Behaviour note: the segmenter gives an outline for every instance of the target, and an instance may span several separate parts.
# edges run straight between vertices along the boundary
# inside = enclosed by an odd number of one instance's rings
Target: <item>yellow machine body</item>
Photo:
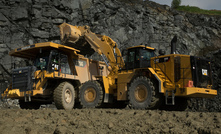
[[[22,98],[27,95],[34,96],[39,96],[37,95],[45,96],[52,95],[52,91],[54,91],[47,86],[48,84],[56,86],[60,81],[71,81],[74,83],[79,83],[79,85],[78,86],[86,81],[90,80],[94,80],[97,78],[94,76],[100,75],[107,76],[109,72],[108,71],[106,66],[104,62],[96,61],[86,58],[82,55],[78,54],[79,50],[66,46],[63,45],[50,42],[47,42],[43,43],[39,43],[15,49],[9,53],[11,56],[29,59],[35,59],[37,54],[41,51],[43,52],[46,51],[54,50],[58,50],[67,55],[68,64],[70,67],[71,74],[62,73],[62,71],[58,69],[52,72],[50,72],[46,70],[36,70],[34,73],[32,80],[36,81],[32,83],[32,89],[28,91],[22,91],[19,89],[15,89],[11,87],[13,86],[9,86],[2,95],[2,97],[13,98]],[[104,68],[102,70],[98,69],[100,68]],[[22,69],[20,72],[17,73],[22,73]],[[55,82],[58,81],[57,83]]]
[[[117,84],[117,99],[120,100],[127,100],[127,93],[128,87],[133,79],[134,78],[138,75],[146,76],[146,77],[157,80],[159,85],[157,88],[159,91],[159,93],[166,94],[166,91],[169,91],[176,90],[175,95],[176,96],[182,97],[201,98],[212,98],[216,96],[217,94],[217,90],[212,89],[212,87],[211,83],[207,85],[208,86],[203,88],[195,87],[193,86],[195,85],[187,85],[190,84],[188,83],[193,81],[192,78],[192,73],[191,69],[190,56],[188,55],[170,54],[172,55],[167,55],[155,57],[151,58],[151,67],[146,68],[142,68],[131,70],[125,70],[121,71],[118,75]],[[175,69],[176,60],[180,58],[179,71]],[[160,63],[160,59],[166,60],[161,62]],[[175,80],[176,78],[177,76],[177,80]]]
[[[95,51],[103,57],[103,55],[108,59],[109,63],[105,62],[110,72],[107,76],[96,77],[103,82],[104,90],[107,96],[111,95],[121,101],[124,100],[128,100],[128,88],[136,77],[143,76],[156,80],[158,84],[156,88],[159,92],[165,96],[172,96],[173,92],[177,97],[190,97],[211,98],[217,96],[217,90],[212,89],[212,82],[206,84],[208,85],[197,87],[195,82],[194,84],[192,76],[196,76],[193,72],[193,66],[191,62],[192,58],[188,55],[172,54],[169,55],[153,56],[149,60],[147,66],[131,68],[129,64],[131,63],[125,63],[127,59],[123,61],[123,57],[116,44],[110,37],[102,35],[98,35],[91,32],[89,26],[74,26],[64,23],[60,26],[61,38],[62,42],[68,44],[69,42],[71,47],[80,46],[85,50],[85,43],[79,44],[78,45],[80,37],[84,39],[91,47]],[[148,51],[154,51],[154,48],[142,45],[127,48],[128,51],[138,49],[144,49]],[[139,61],[136,61],[137,64],[143,63]],[[212,70],[208,70],[209,73]],[[140,61],[142,58],[140,56]],[[107,98],[103,100],[108,100]]]
[[[210,62],[206,60],[196,57],[187,55],[173,54],[156,56],[154,52],[154,48],[142,45],[135,46],[125,49],[126,59],[123,58],[125,55],[121,52],[116,43],[110,37],[93,33],[88,26],[74,26],[64,23],[59,26],[61,35],[61,41],[63,45],[50,42],[40,43],[19,48],[14,50],[9,53],[12,56],[29,59],[38,59],[38,55],[43,52],[50,53],[47,69],[42,68],[42,63],[40,69],[36,69],[33,74],[29,74],[33,79],[28,81],[34,81],[31,86],[24,89],[14,88],[16,85],[16,81],[9,86],[2,95],[2,97],[15,98],[20,98],[28,96],[46,98],[52,96],[56,85],[64,81],[71,83],[75,87],[76,96],[81,96],[80,101],[83,107],[96,107],[102,103],[111,103],[114,99],[118,101],[129,101],[133,108],[144,109],[149,108],[152,103],[152,97],[160,97],[155,94],[160,94],[167,99],[172,95],[172,105],[174,105],[174,96],[186,98],[211,98],[217,96],[217,90],[212,89],[212,76],[210,68]],[[94,61],[84,57],[83,55],[91,54],[95,51],[102,57],[104,62],[98,61]],[[54,55],[59,55],[61,59],[65,54],[67,58],[65,64],[60,62],[65,62],[60,59],[58,63],[56,59],[52,59]],[[12,78],[12,82],[17,77],[22,70],[16,69]],[[55,96],[54,100],[57,102],[57,106],[60,108],[60,101]],[[68,66],[71,71],[62,68],[61,65]],[[27,68],[26,69],[32,70],[36,68]],[[143,81],[141,83],[136,85],[139,81]],[[68,109],[73,108],[72,104]],[[97,98],[98,94],[102,95]],[[55,64],[59,63],[59,67]],[[58,93],[55,94],[59,97]]]

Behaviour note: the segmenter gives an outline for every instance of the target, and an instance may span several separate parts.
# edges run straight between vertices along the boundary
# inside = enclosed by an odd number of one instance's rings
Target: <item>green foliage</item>
[[[171,4],[171,7],[175,9],[179,7],[181,3],[181,0],[173,0]]]
[[[201,14],[216,15],[221,15],[221,11],[217,10],[205,10],[198,8],[200,7],[188,6],[178,6],[180,7],[176,8],[176,10],[188,12],[193,13]]]

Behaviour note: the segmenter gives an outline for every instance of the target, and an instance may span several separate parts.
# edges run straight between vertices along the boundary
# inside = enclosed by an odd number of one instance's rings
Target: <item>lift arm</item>
[[[71,47],[75,47],[76,43],[78,45],[83,45],[81,46],[85,45],[80,41],[81,39],[86,40],[86,42],[90,44],[91,48],[95,51],[100,55],[101,55],[107,65],[111,75],[112,73],[116,74],[118,72],[119,68],[123,68],[125,64],[120,51],[116,43],[110,37],[103,35],[99,35],[94,33],[90,31],[90,27],[88,26],[73,26],[66,23],[64,23],[59,26],[60,30],[61,40],[63,44],[69,43],[70,45],[71,43]],[[108,61],[107,62],[104,56],[108,59]]]

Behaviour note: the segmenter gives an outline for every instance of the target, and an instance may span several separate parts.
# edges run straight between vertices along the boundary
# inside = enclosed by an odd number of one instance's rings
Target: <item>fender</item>
[[[154,70],[153,68],[148,68],[149,70],[158,81],[159,85],[159,93],[164,93],[165,91],[163,84],[163,81],[159,76]]]

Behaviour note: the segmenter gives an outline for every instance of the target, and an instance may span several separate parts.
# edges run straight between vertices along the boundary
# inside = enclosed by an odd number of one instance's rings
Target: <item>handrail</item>
[[[164,68],[165,71],[163,71],[163,70],[156,62],[156,59],[160,59],[159,56],[158,57],[155,53],[155,60],[154,58],[155,68],[155,72],[156,70],[156,66],[158,66],[158,67],[161,71],[162,72],[164,72],[163,73],[166,77],[165,78],[165,82],[167,79],[171,82],[173,81],[168,77],[166,73],[166,66],[164,62],[162,62],[163,65],[165,69]]]

